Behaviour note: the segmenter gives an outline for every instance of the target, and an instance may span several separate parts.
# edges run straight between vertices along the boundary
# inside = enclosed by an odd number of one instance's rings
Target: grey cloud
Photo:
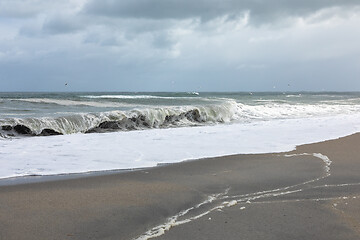
[[[127,0],[118,1],[106,0],[101,1],[95,0],[91,0],[84,7],[83,11],[87,13],[112,17],[127,18],[164,19],[175,19],[198,18],[206,21],[220,16],[229,15],[235,16],[244,12],[249,11],[251,16],[250,23],[257,24],[265,24],[283,17],[300,16],[306,16],[317,11],[322,9],[336,6],[341,7],[358,6],[360,3],[358,0],[295,0],[264,0],[260,1],[248,0],[199,0],[195,1],[191,0],[185,0],[181,1],[175,0],[155,0],[151,1],[145,0],[137,0],[139,1]]]
[[[30,37],[44,37],[48,35],[66,34],[70,34],[82,30],[86,27],[79,18],[75,17],[65,16],[55,16],[44,20],[34,19],[36,20],[29,21],[25,24],[22,25],[19,29],[19,34],[23,36]]]
[[[339,90],[341,86],[346,90],[360,89],[360,83],[356,77],[360,75],[359,48],[360,31],[358,27],[360,19],[360,6],[356,9],[351,7],[360,4],[360,0],[312,0],[196,0],[192,1],[188,0],[130,0],[90,0],[81,11],[81,4],[73,11],[74,0],[55,1],[43,0],[0,0],[0,16],[2,20],[0,24],[0,69],[2,73],[0,81],[4,81],[5,90],[38,90],[37,86],[43,86],[42,90],[57,90],[57,84],[71,79],[75,90],[114,90],[114,85],[119,90],[127,91],[155,90],[186,91],[202,85],[202,91],[223,90],[271,90],[275,84],[279,91],[281,83],[287,90],[290,79],[295,90],[321,90],[325,84],[330,89]],[[303,24],[294,24],[289,19],[296,16],[306,17]],[[246,27],[246,17],[249,12],[251,27]],[[252,27],[268,23],[272,25],[264,27]],[[27,19],[12,19],[18,15]],[[277,27],[283,24],[292,28]],[[171,84],[173,80],[177,85]]]
[[[11,18],[27,18],[32,17],[38,13],[38,11],[36,11],[36,9],[27,10],[23,9],[17,10],[19,9],[5,9],[4,11],[0,11],[0,17]],[[1,9],[1,4],[0,7]]]
[[[90,34],[86,35],[83,41],[83,43],[90,44],[99,44],[101,41],[101,39],[99,35],[97,34]]]
[[[83,41],[83,43],[89,44],[93,44],[101,46],[117,46],[122,45],[121,40],[119,40],[119,38],[113,35],[107,34],[107,36],[100,35],[100,34],[91,33],[86,35]]]
[[[28,18],[36,16],[41,13],[46,12],[50,10],[57,10],[62,9],[68,4],[64,1],[58,1],[38,0],[0,0],[0,16],[10,18]]]
[[[172,29],[174,28],[183,26],[182,21],[169,20],[169,21],[150,19],[105,19],[100,17],[91,18],[88,16],[82,16],[88,18],[83,43],[94,44],[101,46],[119,46],[128,43],[139,43],[139,41],[157,49],[170,48],[177,42],[172,33]]]
[[[168,33],[164,32],[158,32],[153,35],[153,45],[157,48],[169,48],[175,44],[175,42],[174,40]]]
[[[2,0],[4,1],[0,1],[0,15],[1,17],[14,18],[26,18],[31,17],[37,14],[40,10],[39,5],[35,4],[31,4],[29,1],[19,0],[10,1],[12,0]]]
[[[112,37],[105,39],[101,42],[101,46],[116,46],[120,45],[120,42],[115,37]]]
[[[110,0],[101,1],[91,0],[84,8],[86,13],[92,13],[102,15],[130,18],[139,18],[160,19],[167,18],[178,19],[189,18],[197,16],[206,12],[207,15],[216,15],[217,10],[212,7],[213,3],[209,1],[209,4],[204,4],[203,5],[204,1],[186,1],[166,0],[148,1],[144,0],[136,1],[127,0],[123,1],[108,1]]]
[[[23,36],[29,37],[33,37],[41,35],[41,27],[36,24],[32,25],[28,24],[23,26],[19,29],[19,34]]]
[[[75,32],[80,30],[85,27],[81,23],[80,19],[76,18],[73,18],[69,16],[62,16],[60,17],[53,17],[50,19],[44,22],[43,27],[42,29],[44,33],[49,34],[65,34]]]
[[[141,19],[133,19],[129,20],[126,20],[122,22],[122,28],[126,30],[130,33],[143,33],[159,31],[169,29],[173,27],[176,23],[175,21],[170,20],[164,21],[160,19],[145,19],[147,20]]]

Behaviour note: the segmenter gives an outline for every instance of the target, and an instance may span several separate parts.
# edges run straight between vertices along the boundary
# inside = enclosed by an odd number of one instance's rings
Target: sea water
[[[194,92],[182,93],[81,93],[0,93],[0,178],[4,178],[31,175],[49,175],[121,169],[129,169],[149,167],[161,164],[201,158],[243,153],[257,153],[289,151],[297,145],[336,138],[360,131],[360,93],[200,93]]]

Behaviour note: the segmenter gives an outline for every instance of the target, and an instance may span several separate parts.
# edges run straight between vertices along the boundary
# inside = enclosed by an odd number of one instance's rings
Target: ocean
[[[292,150],[296,145],[336,138],[358,132],[360,128],[360,92],[347,93],[271,92],[257,93],[243,92],[239,93],[155,92],[150,93],[118,92],[72,92],[70,93],[0,93],[0,178],[93,172],[98,171],[144,168],[187,160],[243,153],[279,152]]]

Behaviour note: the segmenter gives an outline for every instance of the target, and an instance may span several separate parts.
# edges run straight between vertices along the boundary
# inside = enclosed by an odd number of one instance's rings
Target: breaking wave
[[[250,122],[260,120],[299,118],[330,116],[342,114],[352,114],[360,111],[360,105],[340,105],[318,104],[314,105],[308,104],[296,104],[268,103],[264,105],[248,105],[232,101],[227,101],[220,104],[216,104],[203,106],[193,106],[163,107],[133,110],[129,111],[116,111],[96,113],[79,113],[71,115],[58,117],[26,118],[12,118],[0,119],[0,136],[7,137],[22,135],[33,136],[42,136],[77,133],[87,133],[117,131],[141,130],[155,128],[165,128],[208,125],[220,123],[241,122]]]
[[[237,103],[229,103],[221,105],[214,105],[198,107],[189,106],[183,107],[169,107],[145,109],[128,111],[116,111],[97,113],[88,113],[65,116],[55,118],[51,117],[35,118],[27,118],[23,119],[19,118],[0,119],[1,132],[3,136],[9,136],[21,134],[24,135],[49,135],[62,134],[100,132],[137,130],[153,128],[162,128],[199,125],[223,122],[229,122],[233,120],[237,110]]]

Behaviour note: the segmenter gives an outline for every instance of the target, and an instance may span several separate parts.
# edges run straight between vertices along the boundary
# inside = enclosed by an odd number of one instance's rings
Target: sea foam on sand
[[[340,115],[331,117],[277,120],[253,122],[246,124],[221,124],[210,126],[144,130],[140,131],[85,134],[75,134],[59,136],[0,139],[0,178],[30,175],[47,175],[69,173],[76,173],[106,170],[151,167],[163,163],[171,163],[194,159],[244,153],[259,153],[282,152],[292,150],[297,145],[316,142],[345,136],[360,131],[360,114],[353,115]]]

